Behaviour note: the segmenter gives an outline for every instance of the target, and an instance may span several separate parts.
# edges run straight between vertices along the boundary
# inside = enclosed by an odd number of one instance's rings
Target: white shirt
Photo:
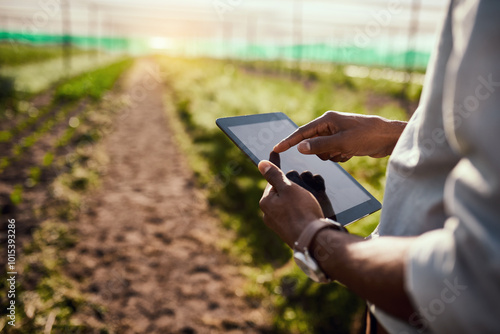
[[[413,315],[406,323],[391,317],[372,306],[376,317],[392,333],[500,333],[500,0],[452,0],[443,25],[440,37],[428,70],[420,104],[401,136],[390,159],[381,221],[375,234],[405,236],[421,235],[410,251],[406,267],[406,288],[416,308],[424,317],[420,320]]]

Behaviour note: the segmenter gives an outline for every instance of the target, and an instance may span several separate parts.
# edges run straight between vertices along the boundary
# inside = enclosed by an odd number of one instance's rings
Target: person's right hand
[[[390,155],[406,124],[400,121],[391,121],[378,116],[366,115],[329,111],[320,117],[299,128],[275,146],[273,152],[281,153],[298,144],[298,150],[304,154],[315,154],[323,160],[331,160],[335,162],[344,162],[355,156],[369,156],[378,158]]]

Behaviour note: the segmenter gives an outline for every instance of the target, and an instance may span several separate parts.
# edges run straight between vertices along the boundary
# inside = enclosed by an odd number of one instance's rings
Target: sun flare
[[[152,49],[163,50],[171,49],[175,46],[172,40],[168,38],[164,37],[153,37],[149,39],[149,44]]]

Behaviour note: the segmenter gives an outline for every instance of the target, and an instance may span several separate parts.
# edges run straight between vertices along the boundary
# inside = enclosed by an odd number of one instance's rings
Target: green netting
[[[219,41],[194,39],[176,42],[174,47],[164,50],[155,50],[153,51],[186,56],[208,56],[222,58],[257,59],[269,60],[274,59],[321,61],[378,66],[387,66],[395,68],[404,68],[409,67],[419,69],[425,69],[430,56],[429,52],[411,51],[392,51],[380,46],[357,47],[346,45],[330,45],[323,43],[300,45],[271,45],[239,43],[234,42],[226,43]],[[51,44],[60,44],[70,40],[72,45],[84,48],[96,48],[109,51],[127,52],[136,54],[152,52],[148,38],[107,37],[81,36],[68,36],[44,34],[25,34],[17,32],[8,32],[2,31],[0,35],[0,41],[8,41],[14,43],[28,43],[40,45]]]

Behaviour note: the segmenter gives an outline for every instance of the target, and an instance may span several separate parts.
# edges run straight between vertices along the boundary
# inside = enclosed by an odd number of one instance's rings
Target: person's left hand
[[[259,170],[269,183],[266,188],[259,204],[264,214],[264,222],[274,231],[292,248],[294,243],[299,237],[304,228],[313,221],[324,217],[319,203],[311,193],[297,184],[289,180],[281,170],[275,165],[269,161],[263,160],[258,164]]]

